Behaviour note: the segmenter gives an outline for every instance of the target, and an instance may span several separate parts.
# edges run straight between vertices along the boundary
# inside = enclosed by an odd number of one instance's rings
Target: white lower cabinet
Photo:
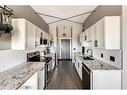
[[[19,89],[23,89],[26,90],[24,89],[29,90],[37,90],[38,88],[38,72],[37,72],[29,78]]]
[[[42,69],[38,71],[38,89],[41,89],[39,90],[44,89],[45,83],[45,71],[43,67]]]
[[[78,73],[81,80],[82,80],[82,61],[79,61]]]
[[[55,52],[52,56],[52,71],[54,69],[55,65]]]
[[[120,90],[121,88],[121,70],[95,70],[91,72],[91,89],[94,89],[92,90],[97,89],[99,90],[100,89],[104,90],[102,89],[108,89],[106,90],[113,89],[111,90],[115,89],[113,90],[118,89]]]
[[[14,28],[12,32],[11,41],[11,46],[12,50],[22,50],[31,49],[35,48],[35,28],[36,26],[27,20],[23,18],[13,18],[12,20],[12,24]]]
[[[77,57],[76,59],[75,62],[76,60],[75,65],[76,70],[78,73],[78,66]]]
[[[85,85],[90,84],[90,89],[93,90],[97,90],[95,89],[100,90],[98,89],[106,90],[113,89],[111,90],[119,89],[120,91],[121,87],[121,70],[90,70],[89,78],[85,75],[87,74],[83,74],[86,72],[82,72],[82,60],[80,58],[76,57],[75,66],[76,69],[81,80],[82,80],[83,86],[85,82]],[[88,82],[90,83],[87,83]]]
[[[82,61],[80,59],[76,58],[75,67],[81,80],[82,80]]]
[[[41,68],[41,69],[29,78],[19,89],[20,90],[37,90],[38,89],[43,90],[44,89],[45,81],[45,72],[44,68]]]

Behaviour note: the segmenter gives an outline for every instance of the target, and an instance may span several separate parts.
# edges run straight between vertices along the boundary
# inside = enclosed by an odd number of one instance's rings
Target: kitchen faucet
[[[93,53],[92,49],[88,49],[87,48],[87,52],[88,54],[89,50],[91,51],[91,53],[90,57],[93,57]]]

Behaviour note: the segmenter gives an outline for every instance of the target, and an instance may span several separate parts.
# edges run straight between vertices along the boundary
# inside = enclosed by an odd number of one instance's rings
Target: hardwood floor
[[[61,60],[63,61],[59,61],[59,63],[56,69],[55,70],[54,74],[53,74],[52,78],[49,83],[47,89],[81,89],[81,81],[79,77],[77,72],[76,71],[76,70],[72,64],[72,62],[71,61]]]

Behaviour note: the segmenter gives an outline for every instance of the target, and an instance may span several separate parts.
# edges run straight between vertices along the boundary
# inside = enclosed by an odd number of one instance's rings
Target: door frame
[[[70,41],[70,59],[72,59],[72,38],[60,38],[60,60],[61,58],[61,40],[64,39],[69,39]]]

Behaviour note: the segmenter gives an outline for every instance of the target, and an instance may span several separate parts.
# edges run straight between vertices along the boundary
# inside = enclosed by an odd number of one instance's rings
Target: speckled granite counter
[[[17,89],[26,81],[36,72],[40,69],[44,67],[45,62],[26,62],[22,64],[21,64],[6,71],[0,73],[0,89],[7,89],[5,90],[12,89],[10,90],[14,89]]]
[[[111,65],[101,61],[95,58],[94,59],[96,60],[84,60],[81,54],[77,53],[76,56],[78,58],[91,70],[120,70],[120,69]]]

